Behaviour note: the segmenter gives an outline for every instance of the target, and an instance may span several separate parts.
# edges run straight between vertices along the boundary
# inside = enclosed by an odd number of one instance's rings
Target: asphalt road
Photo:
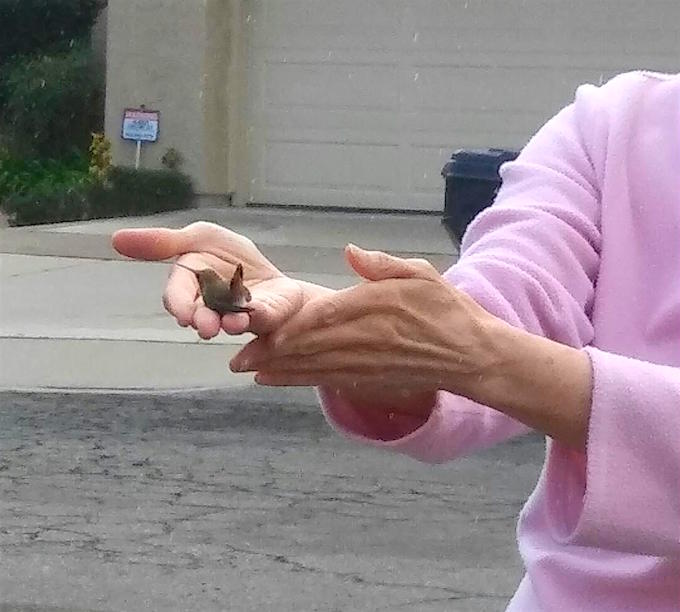
[[[515,544],[515,518],[536,481],[544,450],[542,438],[529,437],[438,467],[350,443],[329,430],[309,391],[250,388],[180,395],[0,394],[0,612],[131,611],[143,610],[328,611],[400,610],[435,611],[503,611],[523,573]]]

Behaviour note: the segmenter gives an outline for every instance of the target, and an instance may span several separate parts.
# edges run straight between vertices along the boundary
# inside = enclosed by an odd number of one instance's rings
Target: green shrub
[[[73,156],[62,160],[28,160],[5,157],[0,157],[0,203],[4,198],[14,195],[22,195],[30,193],[46,194],[55,189],[82,188],[92,182],[88,170],[88,162],[85,156]]]
[[[46,191],[33,191],[25,193],[14,193],[3,199],[2,208],[7,214],[9,224],[15,226],[83,220],[88,217],[88,205],[87,196],[83,188],[59,186]]]
[[[24,225],[61,222],[120,216],[136,216],[189,208],[193,199],[193,186],[190,177],[177,171],[167,170],[139,170],[123,167],[111,167],[104,182],[97,181],[89,171],[87,158],[75,156],[67,161],[0,159],[0,208],[6,211],[10,225]]]
[[[74,150],[87,151],[92,132],[98,130],[103,121],[103,104],[104,76],[96,66],[91,48],[85,44],[76,44],[67,52],[51,56],[18,57],[3,69],[0,99],[2,103],[2,130],[9,149],[18,157],[43,157],[58,158],[69,154]]]
[[[64,160],[27,160],[8,158],[0,158],[0,206],[7,214],[10,225],[22,225],[80,220],[86,217],[88,209],[87,192],[92,182],[88,169],[87,157],[82,156],[74,156]]]
[[[96,217],[125,216],[143,215],[189,208],[193,198],[193,186],[190,177],[180,172],[169,170],[160,170],[136,169],[125,167],[112,167],[106,184],[94,186],[90,191],[91,216]]]
[[[0,63],[15,55],[44,53],[62,50],[76,40],[87,36],[98,14],[107,2],[100,0],[0,0]]]

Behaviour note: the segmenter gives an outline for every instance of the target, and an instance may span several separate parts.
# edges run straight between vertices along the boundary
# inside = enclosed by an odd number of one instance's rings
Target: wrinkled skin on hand
[[[377,252],[373,253],[350,247],[349,257],[356,271],[370,282],[309,301],[291,318],[269,336],[253,340],[232,362],[232,368],[238,371],[256,371],[258,382],[269,385],[302,386],[329,386],[344,390],[358,386],[398,387],[402,392],[419,393],[447,388],[452,384],[466,382],[486,366],[486,348],[490,343],[489,332],[495,319],[468,296],[446,282],[428,262],[421,260],[404,260]]]

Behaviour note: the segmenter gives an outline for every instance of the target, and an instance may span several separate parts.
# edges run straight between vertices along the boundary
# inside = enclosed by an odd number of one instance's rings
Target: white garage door
[[[519,147],[551,115],[570,100],[577,85],[586,81],[597,83],[618,72],[639,67],[671,72],[680,71],[679,0],[564,0],[250,0],[245,3],[249,90],[246,116],[251,202],[261,203],[422,210],[442,210],[443,184],[439,171],[454,149],[465,147]]]

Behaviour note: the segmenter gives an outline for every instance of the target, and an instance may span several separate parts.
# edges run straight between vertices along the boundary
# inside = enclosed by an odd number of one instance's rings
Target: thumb
[[[251,243],[247,239],[226,228],[213,223],[199,221],[190,224],[180,229],[158,228],[124,229],[115,232],[112,237],[112,244],[115,250],[121,254],[133,258],[143,260],[163,260],[175,257],[189,252],[204,251],[211,252],[237,244],[242,248]]]
[[[393,256],[381,251],[367,251],[349,243],[345,251],[348,262],[356,273],[367,280],[376,281],[399,278],[439,278],[439,273],[430,263],[423,259],[406,259]]]
[[[128,257],[141,260],[165,260],[181,254],[183,241],[179,230],[164,228],[146,228],[142,229],[123,229],[114,233],[112,237],[112,244],[115,250],[121,254]]]

